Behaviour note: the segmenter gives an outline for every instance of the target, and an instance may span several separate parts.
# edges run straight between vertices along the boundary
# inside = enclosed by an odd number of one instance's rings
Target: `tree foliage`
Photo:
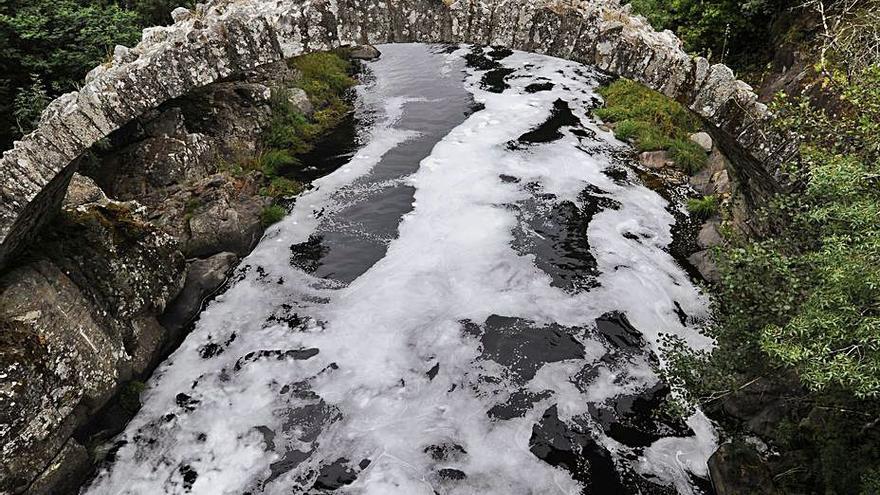
[[[671,29],[683,40],[688,51],[706,56],[716,62],[732,62],[736,65],[749,66],[762,62],[767,58],[774,21],[797,3],[789,0],[630,0],[635,13],[644,15],[656,29]]]
[[[805,384],[816,390],[835,385],[863,397],[880,397],[880,186],[880,71],[876,66],[847,82],[841,95],[848,108],[846,118],[832,117],[806,103],[780,108],[779,125],[799,129],[806,139],[798,166],[790,172],[801,188],[786,204],[791,219],[786,230],[787,243],[768,254],[789,270],[786,279],[796,282],[788,292],[791,302],[790,317],[780,322],[766,325],[761,331],[761,348],[772,358],[797,370]]]

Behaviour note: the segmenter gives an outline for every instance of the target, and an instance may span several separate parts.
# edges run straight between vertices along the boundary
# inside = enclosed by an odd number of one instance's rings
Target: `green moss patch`
[[[595,115],[605,121],[615,123],[614,131],[616,138],[632,142],[639,151],[669,150],[679,169],[689,173],[695,173],[705,166],[707,159],[705,151],[698,145],[690,140],[689,136],[701,128],[699,119],[679,103],[659,93],[627,79],[619,79],[613,83],[600,89],[599,92],[605,100],[605,107],[595,110]]]

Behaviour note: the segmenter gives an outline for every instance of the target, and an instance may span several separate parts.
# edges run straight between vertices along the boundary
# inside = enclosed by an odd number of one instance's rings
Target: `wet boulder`
[[[703,224],[698,232],[696,241],[699,247],[703,249],[707,249],[724,244],[724,240],[720,233],[720,220],[716,219],[712,219]]]
[[[264,198],[238,194],[233,183],[228,182],[218,187],[214,188],[206,195],[200,196],[198,200],[204,203],[195,207],[193,212],[186,221],[186,230],[182,233],[185,240],[184,250],[188,256],[204,256],[226,251],[242,255],[247,254],[264,233],[261,215],[266,202]]]
[[[701,276],[707,281],[712,283],[716,283],[720,281],[720,273],[710,250],[706,249],[694,253],[687,258],[688,262],[697,269]]]
[[[701,195],[726,194],[731,192],[731,182],[727,171],[730,165],[728,160],[718,148],[713,148],[708,157],[705,167],[689,178],[690,185]]]
[[[742,442],[734,442],[721,445],[711,457],[708,462],[711,480],[717,495],[775,495],[779,493],[774,485],[771,474],[767,466],[754,448]]]
[[[694,133],[689,136],[690,140],[701,147],[705,151],[708,153],[712,151],[713,147],[713,140],[711,136],[707,133],[702,131]]]
[[[200,180],[189,187],[160,193],[145,199],[151,205],[150,220],[178,240],[185,255],[189,258],[209,257],[222,252],[230,252],[240,256],[247,254],[264,233],[261,214],[270,201],[258,194],[258,177],[252,175],[234,179],[224,174],[216,174]]]
[[[379,58],[381,56],[381,52],[375,47],[371,45],[367,44],[368,45],[359,45],[352,48],[349,53],[349,57],[356,60],[371,60]]]
[[[188,262],[185,283],[179,295],[173,300],[160,320],[164,327],[172,331],[178,331],[187,325],[199,312],[204,301],[217,291],[227,279],[239,258],[235,253],[227,252],[222,252],[205,259],[196,259]]]

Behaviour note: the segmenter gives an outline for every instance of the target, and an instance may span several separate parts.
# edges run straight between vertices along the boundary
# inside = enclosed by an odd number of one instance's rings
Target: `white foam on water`
[[[384,258],[347,286],[319,280],[289,264],[289,245],[306,241],[319,224],[315,210],[332,217],[335,193],[367,173],[388,151],[416,134],[394,126],[407,100],[382,93],[383,73],[377,69],[374,86],[361,93],[361,101],[384,101],[384,113],[350,164],[316,182],[316,188],[301,197],[290,215],[270,231],[247,261],[240,280],[206,309],[195,330],[150,381],[143,408],[121,437],[129,442],[118,451],[116,464],[99,476],[87,493],[300,493],[291,487],[310,484],[319,468],[343,457],[354,467],[363,459],[371,460],[341,492],[371,494],[485,493],[489,494],[580,493],[581,485],[567,472],[544,462],[530,451],[531,430],[549,406],[556,404],[563,422],[580,418],[590,424],[588,405],[607,406],[618,396],[644,391],[658,382],[648,360],[635,355],[613,370],[600,360],[609,347],[592,333],[595,319],[611,311],[623,312],[656,352],[660,332],[679,335],[695,346],[711,345],[695,328],[681,325],[673,302],[697,320],[706,316],[707,302],[667,252],[673,219],[664,200],[640,184],[617,184],[601,172],[613,162],[610,152],[578,150],[579,139],[566,130],[562,139],[516,151],[506,145],[547,120],[554,102],[561,97],[608,148],[623,146],[591,122],[586,105],[594,96],[598,78],[588,67],[552,58],[515,52],[502,63],[530,77],[508,79],[512,88],[499,95],[479,88],[480,73],[471,73],[465,86],[484,106],[442,139],[407,182],[416,188],[413,209],[404,216]],[[532,182],[561,201],[575,201],[586,186],[594,185],[620,205],[595,214],[587,233],[599,270],[599,287],[575,293],[551,285],[551,276],[536,267],[534,256],[514,249],[514,232],[524,219],[510,206],[527,204],[534,197],[523,185]],[[544,364],[524,387],[534,392],[552,392],[514,419],[493,421],[485,412],[506,400],[517,386],[508,369],[483,355],[480,338],[462,331],[463,319],[482,325],[491,314],[520,318],[542,325],[577,326],[586,357]],[[693,493],[688,474],[705,475],[705,463],[717,440],[711,426],[701,415],[688,419],[695,437],[658,439],[633,463],[624,459],[627,448],[594,430],[598,442],[608,448],[618,464],[652,476],[682,493]],[[319,350],[308,359],[266,357],[243,362],[240,358],[258,350]],[[310,320],[296,330],[268,318],[287,304]],[[426,454],[426,447],[445,444],[461,445],[466,454],[440,461]],[[285,454],[293,449],[309,453],[301,462],[266,482]],[[585,392],[575,386],[575,374],[594,366],[598,373]],[[527,94],[523,87],[541,76],[555,82],[553,90]],[[223,353],[206,360],[200,354],[209,343],[224,344]],[[466,473],[465,480],[448,480],[437,474],[445,467]],[[311,392],[292,395],[289,385],[299,383]],[[502,174],[520,178],[519,184],[500,180]],[[439,363],[439,372],[432,380],[425,373]],[[622,236],[626,232],[642,234],[639,242]],[[188,468],[199,475],[186,484]],[[455,75],[447,63],[441,74]],[[138,436],[156,439],[153,443],[138,441]],[[296,415],[311,410],[310,420]]]

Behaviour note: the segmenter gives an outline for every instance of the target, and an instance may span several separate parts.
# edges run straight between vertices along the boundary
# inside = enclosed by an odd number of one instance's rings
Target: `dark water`
[[[474,103],[471,94],[463,88],[462,77],[440,77],[440,63],[426,63],[423,48],[413,45],[399,45],[389,48],[393,54],[371,64],[372,69],[395,79],[396,96],[408,99],[406,111],[396,123],[396,128],[418,131],[418,136],[403,143],[385,154],[369,175],[355,182],[353,186],[370,192],[357,196],[334,213],[333,218],[323,224],[310,244],[301,246],[319,254],[320,260],[309,267],[314,276],[333,279],[345,283],[351,282],[384,256],[387,242],[395,237],[400,218],[412,209],[414,188],[404,182],[406,177],[417,170],[420,162],[429,155],[435,144],[472,113]],[[423,69],[415,72],[401,65],[415,59],[421,60]],[[430,49],[438,60],[443,53],[442,46]],[[338,168],[342,164],[331,161],[333,167]],[[319,251],[313,245],[317,242],[321,246]],[[298,251],[300,246],[292,246],[291,250]]]

